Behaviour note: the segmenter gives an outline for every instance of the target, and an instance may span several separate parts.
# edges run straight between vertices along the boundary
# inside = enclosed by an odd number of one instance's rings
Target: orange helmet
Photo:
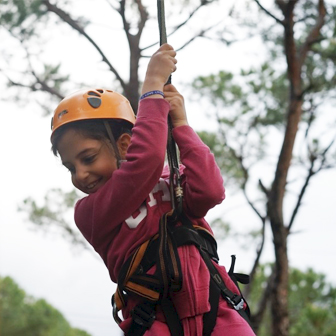
[[[51,137],[54,134],[55,130],[65,124],[81,120],[92,119],[120,119],[125,120],[134,125],[135,121],[135,116],[129,101],[122,95],[110,90],[102,89],[82,89],[64,98],[60,103],[54,112],[51,125],[52,131]]]

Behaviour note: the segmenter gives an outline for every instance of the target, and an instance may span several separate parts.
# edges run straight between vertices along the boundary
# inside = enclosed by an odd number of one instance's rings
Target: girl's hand
[[[164,92],[165,98],[170,104],[170,109],[169,113],[171,118],[172,124],[174,128],[185,125],[188,125],[187,117],[184,103],[184,99],[182,95],[180,94],[172,84],[171,84],[164,86]]]
[[[169,77],[172,72],[176,71],[176,65],[177,61],[175,57],[176,53],[172,46],[168,44],[163,44],[152,56],[148,65],[144,83],[142,89],[142,94],[154,90],[158,90],[163,91],[163,88]],[[152,98],[157,95],[153,95]]]

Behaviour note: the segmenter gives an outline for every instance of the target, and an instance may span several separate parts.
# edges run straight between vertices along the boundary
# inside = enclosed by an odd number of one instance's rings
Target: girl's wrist
[[[187,120],[183,120],[185,121],[180,121],[176,122],[172,121],[173,127],[175,128],[183,126],[189,126],[189,124]]]
[[[146,77],[144,83],[142,87],[141,96],[147,93],[148,92],[156,91],[163,92],[164,84],[166,83],[162,83],[159,79],[158,81],[157,78]],[[151,98],[162,98],[164,97],[160,94],[154,94],[156,95],[151,95]]]
[[[153,98],[154,96],[154,98],[158,96],[159,95],[164,98],[164,93],[162,91],[158,90],[154,90],[146,92],[141,95],[140,100],[142,100],[149,97]]]

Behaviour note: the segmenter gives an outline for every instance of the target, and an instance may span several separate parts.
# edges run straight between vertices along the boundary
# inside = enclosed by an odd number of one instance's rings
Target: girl
[[[165,43],[151,58],[147,70],[136,120],[129,103],[124,97],[111,91],[102,89],[82,90],[64,99],[56,109],[53,117],[51,139],[53,152],[60,155],[63,165],[70,171],[73,185],[88,195],[77,202],[75,209],[75,222],[84,236],[105,262],[112,280],[124,286],[133,274],[142,274],[157,284],[156,264],[143,269],[144,264],[125,266],[134,261],[134,255],[138,256],[139,246],[143,246],[159,232],[160,217],[171,210],[169,187],[169,173],[164,168],[167,137],[167,117],[169,112],[173,127],[173,136],[180,150],[184,213],[191,230],[195,225],[203,231],[212,231],[204,218],[209,209],[222,202],[224,195],[223,180],[212,154],[188,124],[183,98],[173,85],[165,85],[170,74],[176,70],[176,51]],[[182,242],[177,249],[177,263],[172,262],[182,274],[182,279],[175,284],[178,288],[176,292],[171,289],[166,297],[162,293],[162,280],[157,289],[160,293],[156,303],[134,294],[140,283],[133,285],[126,300],[125,289],[120,290],[115,305],[123,310],[124,321],[119,324],[126,334],[133,335],[210,335],[250,336],[254,334],[249,325],[236,310],[244,312],[239,291],[224,268],[211,260],[207,252],[204,260],[200,254],[205,252],[194,244]],[[219,278],[225,289],[233,295],[229,299],[215,286],[210,286],[210,277]],[[148,254],[150,259],[156,257],[157,249]],[[211,302],[213,288],[217,294],[215,302]],[[154,293],[154,286],[150,287],[149,293]]]

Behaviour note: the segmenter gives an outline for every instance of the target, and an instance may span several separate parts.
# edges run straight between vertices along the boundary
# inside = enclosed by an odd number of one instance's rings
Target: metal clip
[[[235,310],[240,310],[244,308],[244,301],[242,298],[238,304],[233,306]]]
[[[113,295],[111,300],[113,311],[113,317],[117,324],[119,325],[122,321],[118,315],[118,310],[114,297],[116,295]]]
[[[235,298],[231,299],[230,297],[227,297],[227,299],[236,311],[240,310],[244,308],[244,302],[243,298],[239,297],[241,296],[236,296],[236,298],[240,298],[239,302],[238,303],[234,301]]]

